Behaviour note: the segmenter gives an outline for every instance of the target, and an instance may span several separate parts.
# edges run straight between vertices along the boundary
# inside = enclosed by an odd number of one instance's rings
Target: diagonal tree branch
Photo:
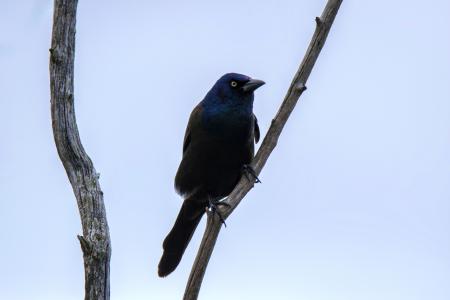
[[[99,176],[96,172],[91,160],[85,151],[80,140],[76,122],[74,106],[74,62],[77,0],[54,0],[54,9],[52,39],[50,51],[50,67],[51,111],[54,138],[58,153],[66,171],[76,197],[82,224],[83,235],[78,237],[83,252],[85,275],[85,300],[110,300],[109,278],[111,249],[109,233],[102,191],[99,184]]]
[[[297,72],[294,77],[281,106],[270,127],[259,150],[251,164],[258,176],[271,153],[276,146],[280,135],[284,127],[300,96],[306,89],[305,85],[315,63],[325,42],[333,22],[343,0],[329,0],[320,18],[316,17],[316,28],[309,46]],[[195,260],[188,280],[184,296],[184,300],[193,300],[197,299],[206,268],[214,248],[215,243],[218,237],[222,224],[217,214],[208,213],[206,228]],[[253,183],[247,180],[244,175],[226,200],[231,207],[221,206],[221,213],[224,219],[230,215],[253,186]]]

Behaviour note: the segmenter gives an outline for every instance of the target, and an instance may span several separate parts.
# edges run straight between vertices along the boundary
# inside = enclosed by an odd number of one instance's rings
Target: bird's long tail
[[[179,263],[187,246],[191,239],[193,234],[205,211],[205,205],[201,205],[198,201],[189,198],[184,201],[172,230],[168,234],[163,243],[163,247],[164,251],[158,266],[158,275],[161,277],[165,277],[175,270]]]

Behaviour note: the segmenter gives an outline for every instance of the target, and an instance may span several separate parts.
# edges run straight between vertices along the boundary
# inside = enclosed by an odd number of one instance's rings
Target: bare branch
[[[267,160],[273,150],[276,146],[280,135],[284,127],[300,96],[306,89],[305,85],[315,63],[325,42],[333,22],[343,0],[329,0],[320,18],[316,17],[316,28],[304,58],[297,72],[294,77],[285,97],[269,129],[259,150],[251,164],[257,175],[259,175]],[[193,266],[187,284],[184,296],[184,300],[193,300],[197,299],[205,272],[222,224],[217,215],[208,214],[207,225]],[[254,184],[243,176],[226,201],[231,207],[221,206],[221,213],[224,219],[230,215],[253,186]]]
[[[54,10],[52,40],[50,52],[50,67],[51,109],[53,133],[58,153],[66,171],[76,197],[82,224],[83,236],[78,236],[83,253],[85,273],[85,300],[109,300],[109,276],[111,250],[109,232],[102,192],[99,184],[98,177],[92,162],[81,144],[76,122],[74,106],[74,64],[76,20],[77,0],[54,0]]]

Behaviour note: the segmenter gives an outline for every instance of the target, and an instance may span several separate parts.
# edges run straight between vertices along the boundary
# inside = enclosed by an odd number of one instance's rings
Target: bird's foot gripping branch
[[[249,182],[258,183],[262,183],[260,179],[258,177],[255,170],[249,165],[244,165],[242,169],[242,172]]]

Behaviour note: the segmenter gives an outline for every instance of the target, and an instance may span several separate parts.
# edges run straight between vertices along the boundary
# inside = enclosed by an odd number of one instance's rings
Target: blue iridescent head
[[[220,78],[215,84],[205,97],[203,101],[203,106],[208,109],[227,111],[234,110],[232,111],[252,112],[254,95],[254,91],[261,86],[265,84],[265,82],[261,80],[253,79],[245,75],[234,73],[227,73]]]

